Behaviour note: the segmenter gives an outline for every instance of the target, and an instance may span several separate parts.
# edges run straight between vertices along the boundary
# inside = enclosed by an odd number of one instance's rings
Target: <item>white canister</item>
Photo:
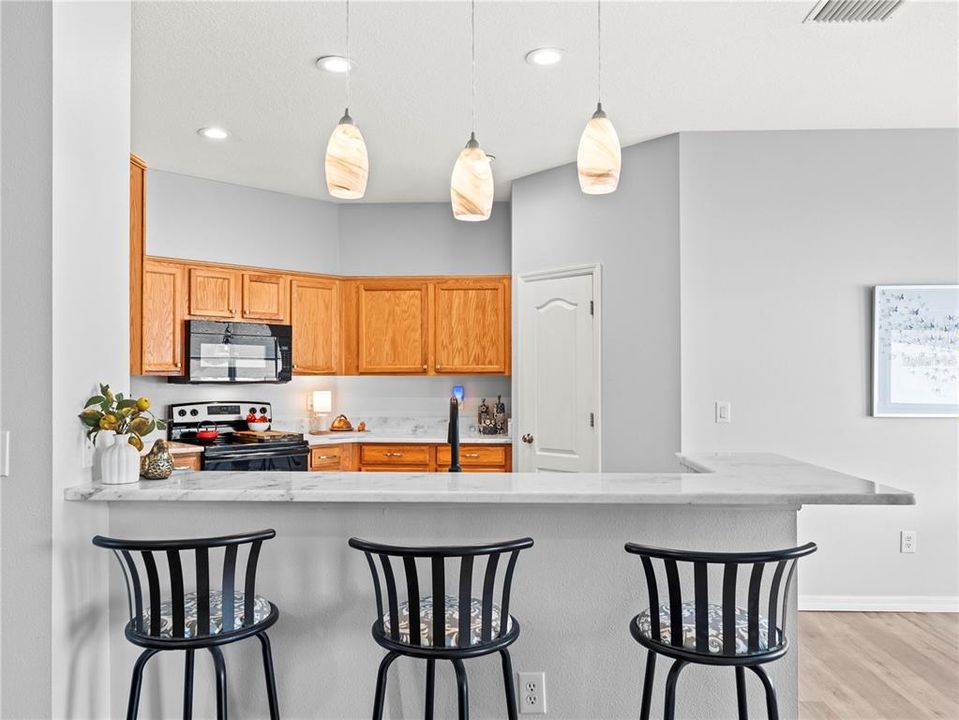
[[[136,447],[129,443],[129,434],[116,434],[114,442],[102,452],[100,466],[100,483],[107,485],[114,485],[139,482],[140,462],[140,454]]]

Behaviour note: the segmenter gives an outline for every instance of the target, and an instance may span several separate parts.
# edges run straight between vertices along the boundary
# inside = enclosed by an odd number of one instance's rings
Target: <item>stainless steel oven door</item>
[[[203,456],[202,470],[243,471],[306,471],[308,467],[309,449],[295,448],[287,450],[265,450],[254,452],[247,451],[229,452],[218,452],[214,457]]]

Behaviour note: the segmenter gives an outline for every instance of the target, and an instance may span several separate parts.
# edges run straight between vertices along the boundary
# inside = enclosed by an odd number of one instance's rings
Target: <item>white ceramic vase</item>
[[[140,455],[138,450],[128,442],[129,434],[116,434],[112,444],[104,450],[101,457],[100,472],[100,483],[107,485],[118,485],[138,482],[140,469]]]

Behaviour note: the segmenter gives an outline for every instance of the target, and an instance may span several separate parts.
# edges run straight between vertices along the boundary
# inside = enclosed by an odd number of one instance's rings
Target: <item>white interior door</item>
[[[513,424],[519,471],[595,472],[600,470],[600,382],[599,266],[521,275],[518,292],[518,313],[516,374],[518,406]]]

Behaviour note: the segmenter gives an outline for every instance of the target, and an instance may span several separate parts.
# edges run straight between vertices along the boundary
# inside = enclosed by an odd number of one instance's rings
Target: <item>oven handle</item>
[[[309,454],[309,448],[302,448],[283,451],[274,451],[266,450],[258,452],[248,452],[218,453],[212,456],[206,456],[207,462],[218,462],[222,460],[231,460],[261,458],[281,458],[302,456],[306,458]]]

